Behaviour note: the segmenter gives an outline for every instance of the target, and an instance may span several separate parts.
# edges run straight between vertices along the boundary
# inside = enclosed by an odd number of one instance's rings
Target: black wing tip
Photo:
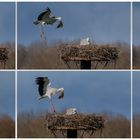
[[[50,8],[48,7],[46,7],[46,10],[50,12],[51,12]]]
[[[42,82],[45,82],[43,81],[49,80],[48,77],[38,77],[34,80],[37,82],[35,83],[39,85],[41,81]]]
[[[38,77],[35,79],[48,79],[47,75],[46,77]]]
[[[61,20],[57,26],[57,29],[60,28],[64,27],[63,26],[63,22]]]
[[[62,99],[64,96],[64,92],[62,92],[62,93],[58,98],[58,99]]]

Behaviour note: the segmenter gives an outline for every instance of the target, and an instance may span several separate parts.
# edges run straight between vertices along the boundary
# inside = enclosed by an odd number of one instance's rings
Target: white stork
[[[89,37],[85,38],[80,40],[80,44],[81,46],[90,45],[91,43]]]
[[[51,106],[53,112],[56,113],[56,111],[52,102],[52,96],[53,96],[59,93],[60,95],[59,94],[58,99],[60,99],[64,97],[64,88],[53,88],[51,87],[51,83],[49,79],[47,78],[49,77],[40,77],[36,78],[36,83],[38,86],[38,90],[40,97],[37,99],[42,99],[47,97],[49,99]]]
[[[51,15],[51,10],[48,8],[38,16],[37,20],[33,22],[35,25],[39,25],[37,24],[43,25],[48,24],[53,25],[57,20],[58,22],[57,28],[62,28],[63,26],[62,18],[60,17],[56,17]]]
[[[75,108],[70,108],[66,110],[66,115],[72,115],[77,114],[77,109]]]

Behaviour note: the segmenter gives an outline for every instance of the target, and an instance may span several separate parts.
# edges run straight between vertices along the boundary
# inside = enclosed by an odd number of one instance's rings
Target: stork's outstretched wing
[[[36,84],[39,85],[38,89],[40,96],[43,96],[46,92],[48,84],[49,86],[50,84],[50,79],[49,81],[48,77],[37,77],[36,80]]]
[[[57,28],[62,28],[63,26],[63,22],[61,20],[57,26]]]
[[[46,11],[42,12],[38,17],[38,20],[42,20],[46,19],[50,16],[51,12],[52,11],[48,8],[47,7]]]

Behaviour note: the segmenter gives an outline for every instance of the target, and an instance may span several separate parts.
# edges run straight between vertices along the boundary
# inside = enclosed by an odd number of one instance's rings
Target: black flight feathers
[[[45,11],[41,13],[38,17],[38,20],[42,20],[49,17],[51,13],[51,10],[47,7]]]
[[[43,96],[46,92],[47,85],[50,83],[50,79],[49,81],[48,77],[37,77],[36,80],[36,84],[38,85],[38,89],[40,96]]]

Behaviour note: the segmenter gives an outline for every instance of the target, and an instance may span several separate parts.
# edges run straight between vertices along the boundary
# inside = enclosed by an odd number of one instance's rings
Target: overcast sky
[[[137,2],[133,3],[133,44],[138,45],[140,45],[140,2]]]
[[[0,2],[0,43],[9,42],[15,42],[15,3],[13,2],[14,3],[10,2]]]
[[[40,41],[39,30],[39,28],[33,24],[33,21],[36,20],[38,15],[48,7],[51,9],[53,15],[56,16],[61,16],[64,23],[64,27],[60,29],[56,29],[56,25],[52,26],[54,27],[49,26],[45,26],[45,34],[47,38],[47,41],[50,42],[61,40],[66,41],[71,41],[86,37],[90,37],[91,41],[95,41],[97,43],[108,43],[120,41],[129,43],[130,41],[130,3],[114,2],[94,2],[90,3],[84,2],[85,3],[66,2],[62,2],[56,3],[57,2],[52,2],[42,3],[38,2],[25,3],[19,2],[18,5],[18,43],[23,44],[29,44],[32,42],[36,41]]]
[[[133,111],[136,113],[140,113],[140,71],[136,72],[133,72],[133,96],[134,94],[133,99]]]
[[[14,72],[12,72],[0,71],[0,114],[6,114],[10,115],[14,120],[15,112],[15,76]]]
[[[38,100],[39,95],[37,87],[35,83],[35,78],[39,76],[48,76],[52,83],[52,87],[56,87],[58,88],[63,87],[65,90],[65,94],[64,99],[58,101],[56,97],[55,98],[54,96],[53,101],[57,111],[63,111],[64,109],[74,107],[78,109],[78,111],[88,113],[100,113],[105,111],[110,112],[119,113],[124,115],[128,117],[130,117],[130,72],[79,72],[81,71],[75,72],[69,72],[71,71],[63,72],[55,72],[57,71],[49,72],[30,72],[26,71],[28,72],[18,72],[18,112],[29,111],[33,110],[39,112],[37,111],[49,110],[50,112],[50,105],[47,99]]]

